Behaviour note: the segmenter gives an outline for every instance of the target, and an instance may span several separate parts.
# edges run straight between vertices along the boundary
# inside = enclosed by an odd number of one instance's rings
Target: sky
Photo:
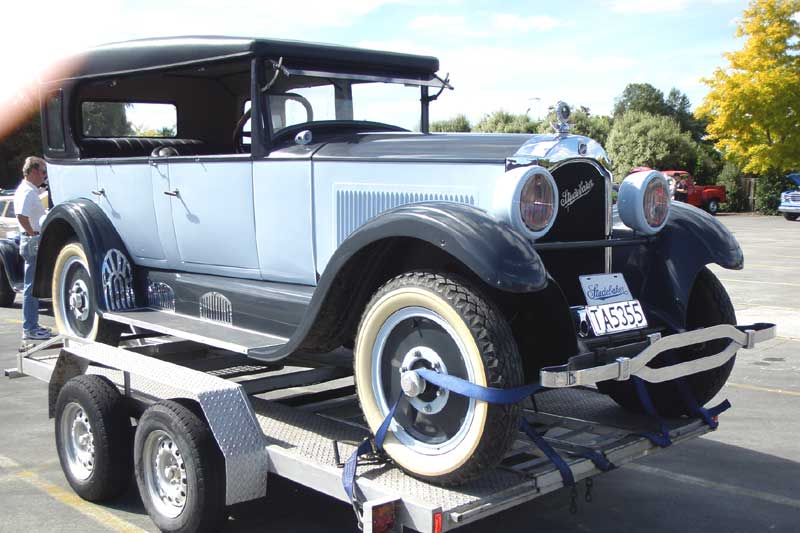
[[[291,2],[266,0],[200,0],[192,2],[137,0],[84,0],[77,2],[30,0],[3,6],[5,24],[0,36],[0,101],[5,100],[53,60],[93,45],[136,38],[181,35],[222,35],[284,38],[438,56],[442,75],[448,73],[455,91],[447,91],[430,108],[433,121],[464,113],[474,122],[498,109],[540,117],[560,99],[574,106],[587,106],[593,114],[610,114],[614,101],[628,83],[648,82],[666,93],[674,86],[688,95],[694,108],[701,103],[707,91],[700,78],[711,76],[715,68],[726,64],[723,54],[741,47],[741,40],[734,38],[737,22],[748,2],[740,0],[579,0],[565,1],[411,0],[304,0]]]

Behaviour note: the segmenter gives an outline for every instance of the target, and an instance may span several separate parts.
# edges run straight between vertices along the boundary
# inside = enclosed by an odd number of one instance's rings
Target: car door
[[[169,197],[172,222],[176,244],[176,260],[181,270],[239,277],[259,278],[258,252],[256,243],[253,192],[252,162],[248,154],[219,157],[176,157],[168,159],[168,188],[159,192],[164,197]]]
[[[109,159],[107,163],[96,165],[98,189],[93,192],[95,200],[107,216],[124,242],[128,252],[136,264],[147,266],[164,267],[167,259],[160,240],[155,208],[153,191],[158,182],[154,182],[151,175],[151,167],[146,157],[117,162]]]

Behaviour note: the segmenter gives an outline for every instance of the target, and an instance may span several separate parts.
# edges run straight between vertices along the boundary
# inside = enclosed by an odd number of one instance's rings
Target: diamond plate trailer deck
[[[349,353],[335,353],[328,359],[341,362],[341,366],[301,366],[283,367],[254,365],[246,357],[190,342],[171,339],[145,339],[133,337],[118,348],[60,336],[19,355],[17,368],[5,371],[9,377],[33,376],[50,384],[51,412],[59,388],[69,377],[83,373],[100,374],[110,378],[131,401],[146,404],[165,398],[187,397],[200,403],[226,460],[226,502],[231,504],[265,495],[268,473],[276,474],[348,503],[342,484],[339,457],[346,458],[369,433],[362,418],[347,364]],[[447,531],[518,505],[563,487],[562,476],[525,435],[521,434],[500,466],[479,480],[453,490],[418,481],[389,464],[368,464],[359,467],[357,489],[364,500],[364,529],[371,530],[371,510],[377,505],[393,501],[395,513],[394,531],[407,527],[424,532]],[[525,409],[524,415],[568,463],[577,482],[601,473],[592,462],[574,452],[587,447],[603,452],[612,463],[618,466],[659,450],[637,433],[654,429],[650,419],[623,411],[616,403],[591,388],[578,388],[548,390],[536,396],[535,409]],[[668,420],[673,442],[691,439],[710,431],[700,420]],[[311,364],[307,358],[299,364]]]

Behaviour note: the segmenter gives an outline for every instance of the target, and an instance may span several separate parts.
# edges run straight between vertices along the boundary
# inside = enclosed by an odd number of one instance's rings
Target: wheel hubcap
[[[458,446],[467,433],[475,415],[476,401],[449,392],[424,381],[414,370],[427,369],[474,381],[475,371],[461,340],[447,321],[435,311],[421,307],[406,307],[395,312],[386,319],[375,337],[372,353],[372,385],[379,408],[383,415],[387,415],[392,405],[401,394],[407,397],[398,405],[391,428],[397,439],[407,447],[421,454],[436,455],[448,452]]]
[[[178,447],[170,435],[163,431],[153,431],[147,438],[144,447],[143,459],[147,466],[144,470],[148,495],[160,513],[171,518],[178,516],[185,508],[188,489],[187,473],[183,457]]]
[[[73,284],[69,292],[69,304],[70,310],[78,320],[83,321],[87,319],[89,315],[89,303],[88,288],[82,279],[77,279]]]
[[[68,467],[74,477],[81,480],[85,480],[91,476],[95,462],[95,447],[90,420],[81,406],[74,402],[67,405],[62,414],[61,430],[62,442],[65,448]]]

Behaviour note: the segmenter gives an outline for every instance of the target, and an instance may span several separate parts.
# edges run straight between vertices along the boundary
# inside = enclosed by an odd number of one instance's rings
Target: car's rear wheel
[[[786,220],[793,221],[797,220],[800,215],[796,213],[783,213],[783,215]]]
[[[8,279],[8,276],[5,267],[1,261],[0,263],[0,307],[11,307],[14,302],[16,294],[11,285]]]
[[[87,256],[81,244],[77,242],[70,242],[63,247],[56,258],[53,274],[52,285],[53,308],[57,329],[61,333],[114,345],[118,342],[121,331],[121,325],[101,319],[95,299],[96,290],[90,272]]]
[[[424,368],[459,377],[479,385],[503,388],[517,387],[523,383],[523,368],[511,330],[501,313],[465,281],[440,274],[413,272],[391,279],[375,293],[365,310],[358,331],[354,353],[355,378],[359,400],[369,427],[376,432],[401,392],[401,375],[409,370]],[[384,447],[396,464],[412,475],[441,484],[454,485],[474,479],[499,462],[509,447],[518,428],[519,407],[515,405],[496,405],[470,399],[425,383],[422,391],[400,402]]]
[[[690,297],[687,318],[687,329],[689,330],[723,324],[736,324],[735,310],[723,285],[709,269],[704,267],[697,276]],[[713,398],[724,385],[732,370],[735,360],[735,355],[722,366],[684,378],[689,388],[699,405],[703,405]],[[647,383],[646,387],[656,409],[659,414],[669,417],[693,414],[683,400],[676,383],[671,381],[662,383]],[[632,411],[643,412],[643,408],[635,390],[634,382],[629,381],[604,381],[597,384],[599,389],[613,398],[617,403]],[[725,349],[730,340],[722,339],[674,351],[672,358],[677,363],[691,360],[718,353]],[[662,367],[670,364],[670,360],[663,354],[654,359],[649,366]]]
[[[717,199],[713,199],[708,202],[707,206],[707,210],[710,214],[715,215],[718,213],[719,209],[719,202]]]

